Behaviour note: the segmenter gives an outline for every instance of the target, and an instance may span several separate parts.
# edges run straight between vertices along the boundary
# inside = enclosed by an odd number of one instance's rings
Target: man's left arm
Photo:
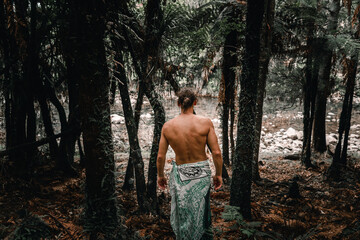
[[[164,169],[166,157],[166,151],[167,153],[169,143],[168,142],[164,134],[164,129],[165,125],[164,124],[161,134],[161,136],[159,145],[159,149],[157,157],[157,169],[158,179],[157,181],[160,188],[160,189],[164,190],[167,184],[167,181],[164,175]]]

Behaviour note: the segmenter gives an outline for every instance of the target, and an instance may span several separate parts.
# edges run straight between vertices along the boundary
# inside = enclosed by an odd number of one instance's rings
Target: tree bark
[[[148,0],[145,11],[145,37],[143,50],[143,54],[141,61],[142,74],[140,80],[140,85],[143,84],[146,97],[147,97],[152,107],[154,114],[155,122],[154,124],[153,139],[149,163],[147,190],[147,195],[150,201],[151,207],[150,211],[155,212],[153,211],[159,212],[156,192],[157,182],[157,170],[156,163],[162,126],[165,122],[165,112],[157,92],[156,93],[153,77],[158,67],[158,62],[159,46],[161,41],[162,31],[160,27],[162,23],[163,15],[160,3],[160,0]]]
[[[129,180],[134,178],[134,167],[135,165],[136,187],[137,198],[140,210],[145,211],[145,197],[144,195],[146,191],[145,179],[144,170],[144,164],[138,139],[137,135],[138,131],[136,127],[135,121],[131,104],[125,70],[122,66],[124,65],[123,58],[120,50],[117,46],[117,53],[115,57],[116,61],[121,64],[116,64],[116,68],[115,75],[121,82],[118,83],[125,118],[125,122],[128,134],[129,141],[130,147],[130,155],[126,172],[125,181],[123,187],[124,190],[130,190],[134,184]]]
[[[261,49],[259,61],[259,78],[256,103],[255,128],[255,146],[253,164],[253,170],[252,174],[253,182],[260,179],[259,169],[258,165],[260,141],[262,125],[263,108],[263,104],[265,95],[267,74],[268,72],[268,67],[271,56],[272,33],[274,24],[275,4],[275,0],[266,0],[265,5],[264,20],[263,18],[260,40],[260,45]]]
[[[86,172],[86,227],[91,230],[90,239],[96,239],[98,234],[104,234],[106,239],[115,239],[115,230],[118,224],[115,195],[114,157],[110,116],[109,91],[109,87],[110,83],[106,61],[104,41],[106,8],[105,3],[99,0],[92,1],[70,1],[70,7],[71,11],[75,11],[79,18],[79,26],[76,45],[77,55],[77,60],[81,63],[78,70],[80,75],[79,82],[79,105],[83,135],[84,150],[86,158],[85,168]]]
[[[236,68],[238,61],[237,51],[238,43],[238,37],[239,33],[237,29],[231,29],[227,35],[225,39],[223,55],[222,72],[222,78],[224,89],[224,96],[222,100],[222,105],[223,109],[222,114],[222,123],[223,161],[226,165],[230,166],[229,145],[229,112],[231,106],[234,102],[235,98],[235,90]],[[239,18],[239,11],[236,5],[234,5],[228,18],[229,23],[236,23]]]
[[[341,180],[341,170],[347,163],[347,153],[348,139],[351,122],[351,118],[352,106],[354,91],[356,77],[356,73],[358,62],[358,53],[355,53],[350,60],[344,60],[347,61],[348,69],[346,69],[347,73],[347,77],[346,90],[343,103],[340,119],[338,133],[339,134],[338,141],[333,158],[333,160],[328,173],[329,176],[336,180]],[[343,146],[341,145],[343,141]]]
[[[303,102],[304,106],[303,115],[303,140],[302,155],[301,159],[306,168],[312,167],[311,159],[311,143],[312,131],[314,115],[314,111],[317,87],[318,72],[318,67],[317,63],[319,59],[319,54],[315,54],[315,49],[319,46],[318,41],[314,39],[314,28],[316,22],[312,21],[309,27],[307,43],[307,54],[305,72],[305,80],[303,86]]]
[[[319,65],[319,70],[317,91],[317,95],[315,105],[314,127],[313,138],[313,142],[314,150],[320,152],[326,151],[326,120],[325,122],[326,114],[326,104],[328,95],[329,95],[331,63],[333,50],[329,45],[328,40],[324,38],[321,50],[322,48],[321,55]],[[328,34],[336,34],[337,27],[340,8],[340,0],[333,0],[330,4],[329,9],[330,13],[328,29],[327,30]]]
[[[242,73],[240,82],[241,86],[241,90],[239,98],[239,104],[240,108],[238,118],[238,123],[236,147],[236,156],[233,165],[233,172],[230,193],[230,205],[240,207],[240,211],[245,219],[251,219],[251,204],[252,163],[255,145],[255,111],[259,70],[260,40],[260,35],[261,23],[263,18],[264,8],[264,0],[254,0],[247,3],[245,50]]]

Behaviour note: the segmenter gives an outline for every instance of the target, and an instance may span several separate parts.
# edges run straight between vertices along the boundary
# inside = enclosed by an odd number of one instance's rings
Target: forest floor
[[[211,196],[212,219],[215,239],[250,239],[243,235],[247,233],[253,236],[269,234],[256,239],[293,239],[300,236],[304,239],[360,239],[360,168],[359,159],[350,159],[350,166],[344,172],[342,181],[336,182],[327,179],[325,173],[328,165],[324,155],[317,160],[318,169],[306,170],[301,166],[299,161],[286,160],[281,157],[265,159],[260,167],[261,181],[253,184],[252,193],[252,207],[253,221],[260,222],[257,224],[247,223],[241,220],[226,220],[221,216],[229,202],[229,187],[225,186],[217,192],[212,191]],[[84,210],[84,173],[77,179],[66,179],[49,169],[42,169],[38,168],[36,180],[24,181],[14,179],[8,180],[1,179],[0,202],[0,239],[4,238],[17,228],[38,229],[42,227],[30,222],[31,216],[37,216],[52,228],[52,239],[88,239],[83,227],[82,215]],[[123,214],[122,223],[126,225],[129,232],[144,239],[175,239],[169,222],[170,206],[170,197],[168,192],[158,192],[161,205],[161,215],[139,214],[137,207],[135,191],[127,192],[122,192],[119,184],[118,189],[118,202]],[[297,199],[289,198],[289,188],[293,176],[297,176],[301,198]]]
[[[354,112],[353,117],[351,142],[347,168],[343,172],[341,181],[337,182],[327,179],[326,172],[333,158],[327,154],[314,154],[312,159],[318,168],[314,169],[305,169],[298,160],[287,160],[286,155],[298,153],[300,136],[293,141],[285,130],[292,126],[297,132],[301,130],[301,118],[297,109],[287,114],[279,112],[265,113],[264,117],[259,171],[262,179],[252,185],[252,208],[253,222],[248,223],[232,213],[228,206],[230,195],[229,186],[225,185],[218,191],[212,191],[211,196],[212,219],[215,239],[250,239],[254,236],[259,239],[360,239],[360,155],[360,117],[359,110]],[[29,231],[33,234],[45,227],[51,236],[49,239],[89,239],[83,226],[85,172],[81,171],[79,178],[65,178],[46,163],[46,167],[38,166],[30,180],[24,180],[6,177],[6,164],[1,159],[0,170],[0,239],[10,239],[14,232]],[[121,221],[132,235],[137,236],[141,239],[175,239],[170,224],[170,196],[168,190],[158,192],[160,204],[160,216],[138,213],[135,191],[125,192],[121,189],[125,173],[128,154],[126,131],[121,118],[117,123],[113,121],[116,167],[116,180],[118,204],[122,214]],[[147,121],[152,118],[149,113],[144,113],[142,117],[140,137],[146,167],[151,144],[151,128]],[[327,132],[336,138],[339,110],[327,117]],[[296,176],[301,197],[297,199],[289,198],[289,189]],[[197,111],[200,115],[215,113],[216,104],[204,104],[204,108]],[[220,120],[209,115],[212,119],[220,140]],[[169,153],[165,171],[169,175],[173,154]],[[179,113],[176,109],[172,111],[173,116]],[[118,114],[122,116],[120,112],[112,111]]]

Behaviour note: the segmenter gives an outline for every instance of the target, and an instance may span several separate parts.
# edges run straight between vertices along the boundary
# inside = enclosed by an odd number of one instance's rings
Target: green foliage
[[[269,70],[266,89],[267,95],[268,100],[277,100],[284,101],[288,103],[293,104],[299,100],[302,96],[302,90],[301,92],[304,76],[304,63],[298,60],[297,62],[295,58],[282,59],[284,58],[277,58],[272,60]]]
[[[243,218],[240,212],[240,208],[239,207],[226,205],[224,209],[224,211],[221,215],[222,218],[227,221],[231,221],[236,220],[236,224],[232,226],[232,229],[239,229],[243,235],[245,235],[247,239],[258,236],[266,236],[266,234],[262,232],[257,229],[261,226],[261,222],[246,222]]]
[[[35,240],[39,239],[52,239],[53,237],[54,230],[42,220],[39,216],[34,215],[28,215],[22,222],[15,230],[15,231],[8,236],[8,240],[26,240],[31,239]]]

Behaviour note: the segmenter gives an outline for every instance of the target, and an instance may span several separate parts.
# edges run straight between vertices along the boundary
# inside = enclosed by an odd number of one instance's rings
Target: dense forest
[[[162,191],[157,186],[157,157],[162,126],[165,122],[179,114],[176,93],[185,86],[196,90],[198,98],[195,113],[212,119],[222,152],[224,186],[217,191],[211,190],[212,228],[216,239],[360,239],[360,84],[358,70],[360,42],[360,0],[354,0],[145,0],[0,0],[0,239],[176,239],[170,225],[170,198],[168,190]],[[169,175],[174,153],[170,148],[166,158],[165,175]]]

